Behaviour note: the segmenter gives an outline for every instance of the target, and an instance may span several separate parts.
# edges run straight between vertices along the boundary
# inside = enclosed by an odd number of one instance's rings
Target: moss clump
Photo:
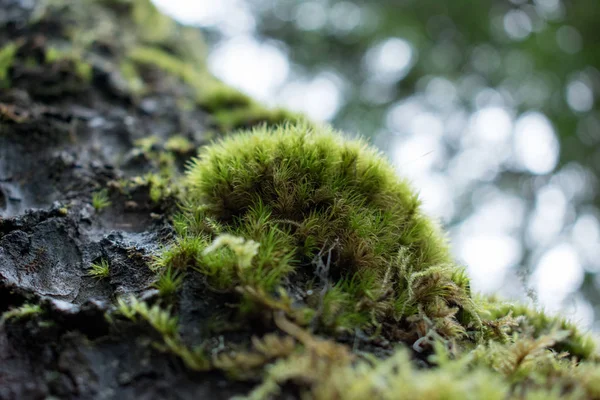
[[[184,211],[176,224],[180,234],[178,243],[166,251],[159,260],[160,265],[170,268],[192,267],[207,275],[211,284],[219,289],[242,291],[252,301],[288,311],[302,309],[293,316],[298,321],[306,323],[301,316],[316,319],[326,328],[342,328],[395,326],[394,333],[415,339],[431,328],[448,338],[464,334],[468,324],[476,321],[467,289],[468,283],[462,270],[452,262],[445,239],[434,224],[419,211],[419,199],[406,182],[398,178],[392,166],[375,150],[360,140],[347,140],[329,128],[315,128],[304,123],[271,129],[264,126],[235,136],[203,149],[199,157],[190,166],[185,185]],[[300,290],[305,294],[302,298],[291,300],[285,291]],[[461,322],[455,316],[460,311]]]

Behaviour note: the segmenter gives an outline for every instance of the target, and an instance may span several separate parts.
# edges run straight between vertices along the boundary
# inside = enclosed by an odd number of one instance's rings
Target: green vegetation
[[[546,333],[534,335],[530,328],[539,321],[538,315],[530,310],[530,317],[524,316],[513,318],[509,315],[497,320],[484,322],[489,328],[495,323],[497,328],[505,334],[505,340],[485,340],[476,343],[469,339],[458,342],[432,337],[427,357],[428,368],[417,368],[408,349],[401,345],[388,357],[379,359],[365,353],[351,351],[350,346],[314,335],[286,318],[283,312],[274,312],[273,317],[276,327],[286,335],[267,334],[261,338],[253,337],[249,349],[232,352],[211,353],[204,345],[193,349],[184,344],[179,334],[177,318],[157,304],[151,306],[132,297],[127,301],[119,298],[115,315],[133,322],[149,324],[162,340],[153,344],[159,349],[178,355],[188,368],[198,371],[223,370],[232,380],[263,379],[248,395],[238,398],[260,400],[273,398],[282,392],[283,387],[293,384],[297,387],[303,398],[321,400],[335,398],[345,400],[361,399],[369,397],[393,400],[399,398],[422,399],[538,399],[594,399],[600,397],[600,389],[597,384],[600,371],[596,355],[591,353],[582,358],[556,350],[574,331],[574,326],[561,324],[561,320],[547,318]],[[248,267],[257,244],[226,237],[214,245],[210,252],[227,245],[238,246],[238,252],[245,255],[246,264],[240,265]],[[520,306],[494,301],[481,306],[490,307],[491,313],[500,308],[520,309]]]
[[[179,356],[188,368],[199,371],[207,370],[209,367],[208,360],[202,348],[190,349],[183,344],[178,332],[178,319],[170,314],[169,310],[162,309],[159,305],[148,306],[145,302],[141,302],[132,296],[127,300],[120,298],[117,302],[117,314],[133,322],[138,322],[143,321],[147,323],[157,332],[161,335],[162,343],[156,343],[157,347],[166,351],[169,351]]]
[[[553,348],[559,353],[564,352],[581,359],[596,359],[596,344],[592,336],[581,332],[576,325],[561,316],[550,316],[542,310],[537,310],[530,306],[509,303],[493,298],[476,298],[477,302],[481,311],[482,318],[489,328],[494,328],[501,320],[505,327],[505,331],[497,333],[501,334],[495,338],[501,342],[510,342],[509,335],[516,333],[529,335],[534,338],[550,335],[557,331],[569,333],[560,339]]]
[[[290,382],[300,382],[302,398],[321,400],[330,399],[360,399],[371,398],[391,400],[398,399],[562,399],[594,399],[600,397],[600,389],[597,384],[600,368],[592,364],[576,364],[565,355],[553,352],[550,347],[564,335],[560,331],[534,339],[527,337],[516,338],[510,344],[502,345],[494,342],[477,347],[473,352],[455,356],[439,342],[436,346],[436,352],[428,358],[434,368],[418,369],[414,365],[407,350],[401,348],[385,360],[359,359],[345,347],[337,345],[325,350],[323,343],[313,342],[310,346],[312,351],[300,351],[277,362],[267,370],[266,379],[246,398],[257,400],[270,398],[280,393],[283,385]],[[318,358],[320,362],[315,362],[314,352],[320,352]]]
[[[131,50],[128,55],[130,62],[135,65],[157,68],[187,84],[192,91],[198,105],[211,113],[216,124],[222,132],[227,132],[239,128],[246,128],[262,123],[266,123],[272,125],[303,120],[301,116],[282,109],[269,109],[257,103],[237,90],[223,84],[210,75],[203,67],[172,55],[159,48],[146,46],[140,46]],[[128,67],[126,76],[131,77],[137,76]]]
[[[187,154],[195,150],[193,143],[186,137],[179,135],[172,136],[166,141],[164,146],[165,150],[180,154]]]
[[[88,275],[98,279],[102,279],[107,278],[110,276],[109,264],[107,260],[103,259],[101,259],[100,263],[92,263],[90,269],[88,273]]]
[[[28,319],[40,314],[44,311],[39,304],[31,304],[27,303],[19,307],[10,310],[3,313],[0,319],[0,324],[8,320],[15,320]]]
[[[188,268],[201,272],[214,290],[239,295],[239,309],[248,318],[269,311],[276,327],[287,336],[255,339],[251,348],[204,358],[203,369],[221,369],[233,379],[263,379],[247,399],[268,399],[281,393],[282,388],[293,382],[305,399],[357,399],[371,397],[386,399],[407,398],[557,398],[598,398],[600,391],[593,382],[600,373],[594,341],[565,320],[525,306],[471,295],[466,273],[452,262],[443,234],[419,212],[419,202],[409,185],[398,177],[384,158],[361,140],[347,140],[329,128],[290,123],[273,129],[265,126],[231,136],[201,150],[189,166],[181,194],[181,212],[173,222],[178,235],[174,243],[159,254],[153,265],[160,278],[155,285],[164,297],[174,297]],[[384,360],[351,351],[348,346],[335,341],[339,334],[355,332],[356,327],[373,337],[386,337],[400,347]],[[424,355],[431,367],[419,370],[412,361],[408,349]],[[270,353],[259,350],[266,341],[281,352]],[[175,354],[187,354],[190,350],[181,343]]]
[[[14,57],[17,50],[17,46],[13,43],[9,43],[0,49],[0,88],[5,88],[10,86],[9,78],[8,74],[8,70],[11,66],[13,62]]]
[[[162,254],[156,265],[181,270],[191,267],[206,275],[211,285],[220,290],[243,290],[246,299],[285,308],[285,282],[291,279],[307,293],[302,311],[293,313],[300,323],[307,316],[316,318],[328,329],[380,328],[384,320],[407,321],[413,318],[428,318],[445,337],[459,337],[469,329],[478,329],[478,318],[468,294],[468,282],[462,270],[452,263],[444,237],[420,212],[418,199],[406,182],[398,179],[393,169],[379,153],[359,140],[350,141],[328,128],[315,128],[304,123],[272,129],[261,127],[225,140],[202,150],[200,157],[191,164],[187,177],[183,213],[175,224],[181,235],[176,244]],[[462,309],[462,321],[457,320],[456,313]],[[301,270],[308,271],[308,278],[302,278]]]
[[[72,51],[68,52],[52,47],[47,47],[45,54],[45,63],[50,64],[56,63],[64,61],[72,63],[76,75],[84,82],[89,83],[92,77],[92,68],[90,64],[82,60],[82,55]]]
[[[182,135],[163,138],[148,136],[135,144],[151,163],[154,172],[122,182],[122,189],[146,189],[153,205],[178,198],[182,208],[172,221],[177,237],[157,255],[152,266],[159,297],[119,299],[106,316],[114,325],[140,324],[147,328],[140,333],[152,337],[154,347],[177,356],[187,368],[197,371],[221,370],[232,380],[248,380],[256,384],[248,399],[270,399],[290,388],[305,399],[509,399],[600,398],[598,355],[593,340],[564,319],[527,306],[472,295],[465,271],[452,260],[444,237],[435,224],[421,213],[418,197],[381,154],[361,140],[348,140],[329,128],[316,126],[285,110],[269,110],[238,91],[221,84],[207,73],[190,41],[180,39],[181,28],[155,10],[148,0],[106,0],[86,2],[85,6],[109,5],[120,11],[116,24],[131,19],[141,32],[138,39],[127,35],[113,49],[116,68],[126,81],[131,96],[142,96],[155,88],[181,93],[181,103],[201,107],[222,134],[264,123],[259,127],[230,136],[200,150],[199,157],[189,164],[186,177],[181,177],[176,165],[192,153],[195,145]],[[185,279],[199,279],[197,283],[225,298],[232,317],[218,309],[214,316],[232,334],[217,345],[211,331],[202,345],[194,347],[201,339],[179,325],[178,308],[192,297],[179,296]],[[28,318],[43,312],[40,305],[27,304],[3,313],[2,321]],[[16,50],[8,46],[0,50],[0,78],[5,77]],[[88,275],[101,279],[111,275],[107,259],[91,265]],[[111,205],[107,189],[94,193],[91,204],[99,211]],[[57,63],[75,53],[64,53],[47,46],[46,62]],[[91,63],[74,61],[76,76],[89,77]],[[346,63],[354,69],[361,62]]]
[[[153,66],[179,79],[197,91],[201,91],[204,83],[211,78],[206,71],[201,70],[198,65],[193,65],[170,54],[156,47],[141,46],[133,49],[129,52],[128,57],[134,64],[147,65]]]
[[[160,293],[161,297],[165,298],[169,298],[174,296],[177,292],[181,285],[183,281],[183,275],[180,273],[170,268],[166,268],[159,276],[154,286]]]
[[[92,205],[96,211],[100,211],[110,206],[111,202],[108,195],[108,191],[105,189],[103,189],[93,194],[92,199]]]

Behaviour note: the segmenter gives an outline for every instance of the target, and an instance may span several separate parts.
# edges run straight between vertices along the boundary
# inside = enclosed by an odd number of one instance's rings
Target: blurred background
[[[201,27],[209,44],[208,66],[217,77],[265,103],[301,111],[315,120],[327,121],[346,132],[365,136],[389,156],[401,175],[409,178],[420,192],[426,212],[439,219],[448,230],[456,258],[469,269],[474,290],[538,304],[551,312],[562,311],[586,328],[600,331],[600,193],[598,185],[600,166],[600,3],[596,0],[318,0],[308,1],[286,0],[154,0],[161,9],[184,23]]]

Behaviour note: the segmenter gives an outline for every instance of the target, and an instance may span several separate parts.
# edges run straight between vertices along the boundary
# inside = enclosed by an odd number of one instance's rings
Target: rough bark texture
[[[215,125],[201,108],[181,106],[183,85],[153,67],[141,72],[149,88],[142,99],[131,94],[118,66],[125,58],[122,37],[114,37],[114,43],[95,39],[80,53],[70,51],[77,34],[90,33],[96,28],[89,20],[102,18],[118,32],[125,32],[117,26],[129,20],[130,4],[114,2],[112,8],[63,5],[6,0],[0,1],[0,48],[4,48],[4,73],[0,73],[0,313],[26,303],[42,305],[44,318],[0,324],[0,399],[52,398],[224,398],[248,389],[249,385],[228,383],[217,373],[190,373],[174,356],[156,351],[151,345],[152,336],[135,324],[111,329],[104,315],[116,296],[132,294],[151,300],[157,291],[150,287],[156,276],[147,267],[153,253],[173,234],[164,214],[174,205],[169,199],[152,202],[147,183],[124,190],[116,182],[159,169],[158,163],[135,146],[136,140],[154,135],[159,146],[173,132],[185,136],[195,147],[203,142],[207,130]],[[223,308],[223,300],[204,295],[202,287],[184,286],[181,301],[183,330],[193,333],[202,329],[201,321]],[[89,275],[90,265],[103,259],[110,264],[110,277],[99,280]],[[111,205],[99,211],[92,206],[93,194],[107,187]],[[80,56],[89,62],[90,75],[81,76],[77,68]],[[65,48],[65,57],[48,61],[48,52],[53,48]],[[177,154],[175,162],[179,169],[190,154]],[[9,61],[7,48],[16,44]],[[83,20],[76,12],[89,12]]]

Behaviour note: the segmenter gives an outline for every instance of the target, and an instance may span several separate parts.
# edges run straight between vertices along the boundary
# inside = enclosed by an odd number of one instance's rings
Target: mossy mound
[[[192,162],[187,175],[183,217],[177,224],[182,234],[179,244],[164,254],[160,264],[169,268],[181,269],[190,266],[208,276],[210,284],[221,290],[249,287],[263,297],[281,299],[282,291],[297,295],[290,303],[291,309],[300,309],[304,319],[319,319],[319,323],[328,328],[379,328],[387,336],[417,339],[425,333],[418,330],[433,328],[444,337],[454,338],[477,326],[473,304],[468,295],[468,281],[463,272],[451,259],[445,239],[436,226],[420,212],[418,197],[406,181],[398,178],[393,168],[381,154],[361,140],[348,140],[330,128],[296,124],[271,128],[263,127],[239,134],[202,149],[199,158]],[[239,265],[235,246],[255,246],[243,268]],[[215,251],[206,251],[214,238],[228,246],[214,245]],[[418,328],[416,322],[428,320],[431,326]]]

